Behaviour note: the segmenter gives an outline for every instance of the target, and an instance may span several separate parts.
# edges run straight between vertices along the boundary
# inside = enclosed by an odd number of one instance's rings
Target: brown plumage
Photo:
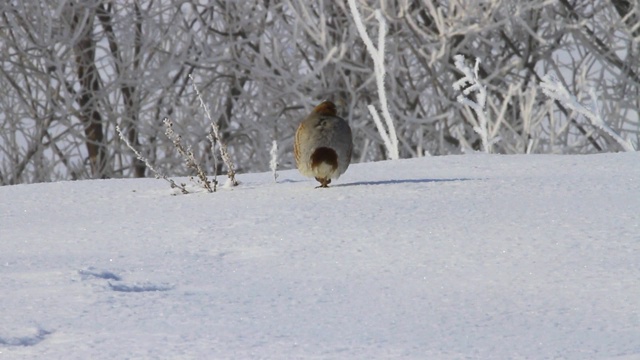
[[[335,104],[329,101],[325,101],[315,107],[311,113],[300,124],[296,132],[294,143],[294,154],[298,169],[303,175],[314,178],[320,182],[320,187],[326,188],[332,179],[338,179],[346,170],[350,164],[352,148],[352,135],[350,127],[346,121],[338,116]]]

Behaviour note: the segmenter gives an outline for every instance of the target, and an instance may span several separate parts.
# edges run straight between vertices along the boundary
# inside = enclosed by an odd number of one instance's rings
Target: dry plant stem
[[[127,146],[130,149],[134,152],[137,158],[145,163],[146,167],[150,169],[154,174],[157,179],[163,179],[170,183],[170,187],[179,189],[183,194],[189,194],[185,187],[185,184],[181,184],[179,185],[172,179],[163,174],[159,173],[149,162],[147,158],[143,157],[129,142],[125,136],[122,133],[119,126],[116,126],[116,132],[118,133],[119,137]]]
[[[165,134],[171,140],[175,147],[185,160],[187,168],[194,169],[199,179],[196,183],[204,188],[209,192],[213,192],[216,190],[211,185],[211,181],[209,181],[202,168],[198,162],[197,162],[193,153],[189,148],[185,149],[181,142],[181,136],[177,134],[173,131],[173,123],[169,118],[165,118],[163,121],[166,127]],[[193,182],[193,177],[190,178]]]
[[[465,64],[463,55],[456,55],[454,58],[456,68],[466,75],[452,85],[455,90],[461,90],[464,85],[469,84],[469,87],[463,90],[463,94],[457,97],[457,101],[462,104],[468,106],[475,112],[478,119],[478,126],[474,126],[474,131],[480,135],[484,153],[491,153],[491,146],[494,141],[488,138],[487,116],[485,110],[486,100],[487,96],[485,87],[478,82],[478,72],[480,60],[478,57],[473,71]],[[466,97],[472,92],[477,92],[477,102]]]
[[[207,118],[211,122],[211,126],[214,138],[220,144],[219,147],[221,157],[228,169],[228,183],[232,186],[236,186],[238,183],[235,177],[235,173],[234,166],[232,162],[228,153],[226,145],[221,139],[218,125],[212,120],[211,116],[207,107],[203,100],[199,91],[191,74],[188,75],[191,80],[193,85],[194,92],[195,91],[199,101],[200,105],[203,109]]]
[[[213,178],[213,185],[214,193],[217,189],[217,183],[218,185],[217,176],[217,158],[215,155],[215,139],[213,134],[213,130],[210,130],[208,134],[207,133],[207,138],[210,142],[211,146],[211,152],[213,160],[213,167],[214,171]]]

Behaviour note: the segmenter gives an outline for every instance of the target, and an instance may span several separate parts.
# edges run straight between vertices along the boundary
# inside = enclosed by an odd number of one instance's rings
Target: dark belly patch
[[[337,169],[338,165],[338,158],[337,153],[333,149],[326,147],[320,147],[315,150],[311,156],[311,163],[312,169],[314,169],[323,163],[330,165],[333,170]]]

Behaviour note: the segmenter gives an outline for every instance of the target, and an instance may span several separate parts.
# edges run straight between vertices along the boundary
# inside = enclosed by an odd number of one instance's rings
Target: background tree
[[[388,154],[367,110],[369,103],[379,107],[372,60],[357,32],[347,2],[291,0],[217,0],[205,3],[193,0],[60,0],[44,2],[35,0],[6,0],[0,7],[0,184],[111,177],[139,177],[147,175],[145,169],[114,133],[117,124],[125,131],[128,140],[161,171],[176,177],[190,172],[164,133],[163,119],[168,116],[209,172],[225,172],[207,137],[209,122],[204,116],[188,75],[192,75],[219,126],[240,171],[268,171],[272,141],[277,139],[279,162],[283,168],[293,168],[292,137],[299,120],[317,103],[328,98],[341,105],[341,115],[349,120],[354,132],[354,162],[384,160]],[[395,1],[357,0],[365,26],[375,39],[377,26],[373,10],[380,9],[389,30],[386,39],[386,91],[399,142],[400,157],[455,154],[481,149],[475,113],[455,100],[459,93],[451,85],[464,75],[454,66],[454,55],[463,54],[471,66],[479,57],[479,78],[487,90],[486,111],[492,152],[504,154],[529,153],[591,153],[622,150],[619,144],[580,115],[543,95],[539,85],[544,75],[551,72],[582,102],[589,103],[589,89],[595,89],[602,115],[612,129],[638,147],[640,132],[639,5],[627,0],[562,1],[528,0],[449,0],[445,1],[407,0]]]

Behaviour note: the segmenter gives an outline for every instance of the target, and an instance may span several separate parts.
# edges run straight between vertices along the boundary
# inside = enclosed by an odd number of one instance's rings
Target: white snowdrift
[[[466,359],[562,358],[571,359],[640,358],[640,153],[579,156],[448,156],[353,165],[330,189],[314,189],[316,182],[293,171],[280,172],[277,185],[271,173],[238,175],[241,186],[211,194],[205,192],[174,196],[165,182],[156,179],[83,181],[0,187],[0,359],[165,359],[316,358],[363,359],[375,358]]]

